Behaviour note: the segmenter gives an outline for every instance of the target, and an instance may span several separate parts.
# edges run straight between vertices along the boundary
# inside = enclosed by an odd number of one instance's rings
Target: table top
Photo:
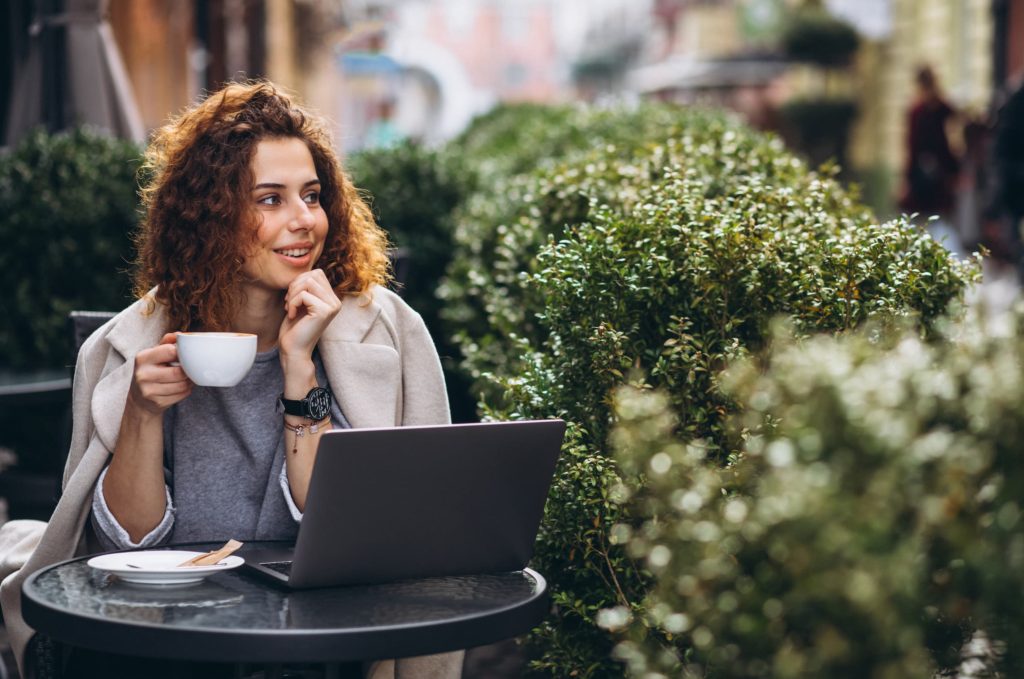
[[[65,643],[91,649],[150,657],[233,662],[334,662],[403,657],[444,652],[491,643],[522,634],[540,622],[547,611],[546,581],[531,568],[516,572],[413,580],[380,585],[339,587],[294,591],[279,588],[239,569],[213,575],[201,583],[187,586],[163,587],[132,585],[87,566],[85,556],[45,568],[27,578],[22,589],[22,614],[33,628]]]

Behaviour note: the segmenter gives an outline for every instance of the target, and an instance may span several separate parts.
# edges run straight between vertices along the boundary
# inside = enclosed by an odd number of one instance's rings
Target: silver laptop
[[[564,420],[544,420],[372,429],[335,430],[322,434],[296,546],[242,551],[248,569],[291,588],[380,583],[413,578],[522,570],[530,558],[565,431]]]

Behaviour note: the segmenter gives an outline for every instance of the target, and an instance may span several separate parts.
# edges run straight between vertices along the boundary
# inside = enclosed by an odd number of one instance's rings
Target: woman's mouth
[[[310,253],[311,249],[312,248],[307,247],[303,248],[295,248],[274,250],[276,253],[287,257],[296,258],[300,258],[305,256]]]

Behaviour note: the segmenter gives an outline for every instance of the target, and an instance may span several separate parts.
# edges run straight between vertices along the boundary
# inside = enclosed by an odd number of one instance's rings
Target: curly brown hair
[[[338,295],[367,293],[373,284],[385,284],[390,277],[386,234],[376,223],[369,208],[342,169],[324,122],[298,105],[269,81],[231,83],[175,118],[154,133],[145,155],[142,195],[145,215],[136,237],[137,255],[134,283],[136,294],[144,298],[156,285],[155,300],[167,306],[169,330],[227,330],[243,302],[243,264],[256,236],[258,216],[249,199],[254,180],[251,164],[258,142],[270,138],[299,138],[309,148],[321,186],[319,199],[329,221],[325,247],[315,266],[323,269]]]

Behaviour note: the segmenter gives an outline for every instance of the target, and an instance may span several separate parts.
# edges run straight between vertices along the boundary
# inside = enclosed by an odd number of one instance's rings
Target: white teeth
[[[308,247],[304,249],[278,250],[277,252],[286,256],[293,257],[300,257],[306,255],[311,251]]]

